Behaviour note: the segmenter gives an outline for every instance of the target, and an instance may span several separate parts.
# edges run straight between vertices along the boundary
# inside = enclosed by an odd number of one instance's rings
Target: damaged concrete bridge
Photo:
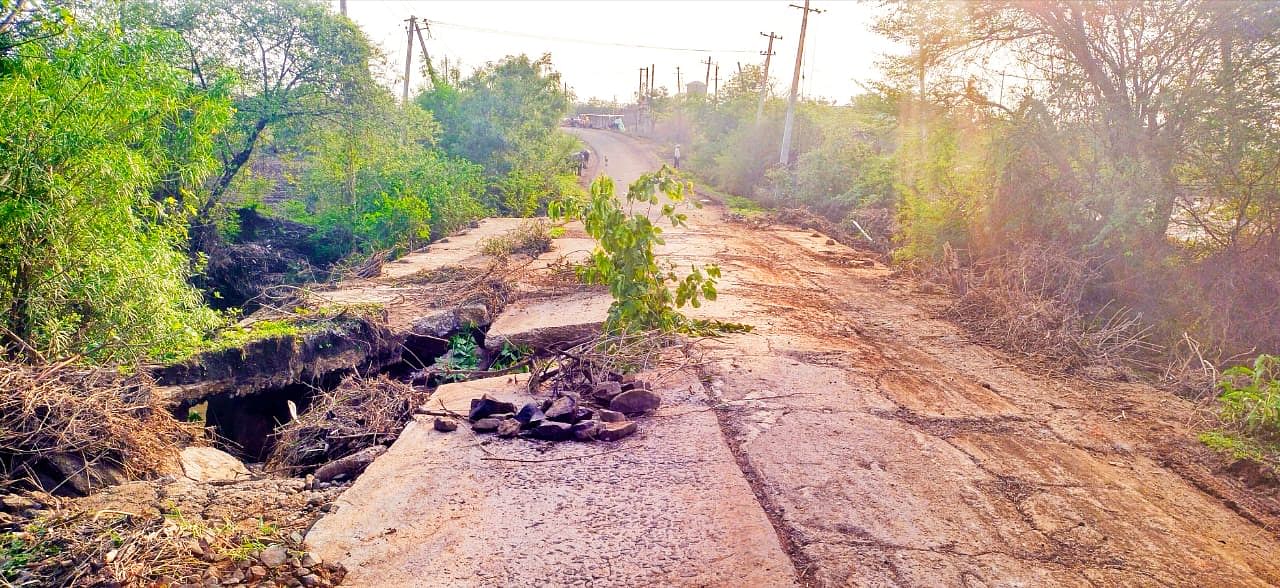
[[[348,584],[373,586],[1266,586],[1280,583],[1277,506],[1213,471],[1184,418],[1194,409],[1181,399],[1139,384],[1044,377],[1000,353],[966,340],[959,328],[937,317],[945,298],[919,289],[865,256],[809,230],[731,224],[716,205],[691,213],[688,227],[667,232],[661,254],[681,265],[718,263],[724,272],[719,299],[696,311],[696,316],[751,324],[756,330],[702,342],[698,362],[646,375],[663,401],[632,436],[593,444],[482,437],[466,429],[439,432],[420,414],[311,529],[305,540],[326,560],[345,564]],[[406,301],[399,281],[446,265],[484,267],[475,244],[519,222],[492,218],[471,231],[384,267],[379,275],[324,294],[335,302],[384,304],[397,346],[424,346],[465,322],[487,324],[486,344],[509,341],[541,346],[597,329],[609,304],[607,292],[539,287],[536,275],[553,273],[557,259],[585,255],[592,242],[573,227],[527,267],[532,274],[496,305],[475,301]],[[644,143],[607,131],[577,130],[621,186],[659,165]],[[461,412],[483,394],[519,406],[529,399],[524,375],[509,375],[440,386],[429,402],[438,410]],[[189,402],[201,394],[176,378],[171,391]]]

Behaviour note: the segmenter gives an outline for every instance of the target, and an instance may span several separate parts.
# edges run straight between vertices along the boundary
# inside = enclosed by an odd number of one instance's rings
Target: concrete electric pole
[[[765,52],[761,52],[765,57],[763,73],[763,78],[761,82],[760,95],[756,117],[756,123],[759,124],[762,119],[763,113],[767,98],[769,74],[771,58],[775,53],[772,49],[774,40],[782,40],[782,37],[771,32],[767,34],[763,32],[759,34],[768,38],[768,46]]]
[[[824,11],[809,7],[809,0],[805,0],[804,6],[790,5],[793,7],[802,9],[802,20],[794,70],[784,127],[779,163],[785,166],[789,162],[791,138],[793,129],[795,108],[798,92],[798,86],[800,78],[808,16],[810,12],[820,13]]]
[[[407,44],[405,70],[402,97],[402,102],[407,104],[409,94],[412,58],[414,39],[416,27],[416,16],[411,16],[406,22],[408,23],[407,32]]]

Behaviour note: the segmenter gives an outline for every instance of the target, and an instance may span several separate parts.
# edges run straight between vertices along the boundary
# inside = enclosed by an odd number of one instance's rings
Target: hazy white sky
[[[348,0],[348,13],[384,51],[401,77],[405,50],[405,21],[411,14],[432,21],[427,47],[435,59],[448,55],[451,66],[461,59],[464,72],[509,54],[552,55],[554,65],[578,97],[627,100],[639,85],[639,67],[656,67],[655,85],[675,90],[677,65],[684,83],[705,78],[707,56],[719,63],[721,84],[736,70],[738,63],[760,63],[767,39],[759,33],[773,31],[784,37],[775,43],[770,75],[783,92],[791,80],[801,14],[788,0],[643,1],[605,0],[523,0],[432,0],[426,1]],[[879,56],[897,49],[869,29],[878,8],[875,3],[833,0],[813,0],[811,6],[826,12],[810,15],[801,88],[806,96],[831,98],[843,103],[860,91],[858,83],[876,79]],[[710,49],[706,51],[679,51],[665,48]],[[415,64],[414,85],[421,79]],[[643,45],[657,48],[618,45]]]

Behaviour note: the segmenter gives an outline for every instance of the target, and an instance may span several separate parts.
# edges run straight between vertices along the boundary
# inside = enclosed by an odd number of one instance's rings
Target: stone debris
[[[496,430],[496,433],[499,437],[508,438],[516,436],[521,431],[523,424],[515,418],[508,418],[500,421]]]
[[[516,414],[515,419],[524,427],[531,427],[545,420],[545,415],[537,403],[529,402]]]
[[[600,441],[615,441],[635,433],[639,425],[628,417],[654,412],[662,403],[661,396],[653,391],[651,384],[632,375],[613,375],[611,379],[580,391],[558,390],[552,397],[539,402],[527,402],[517,411],[513,403],[498,400],[487,393],[470,401],[469,419],[474,433],[493,433],[502,438],[520,437],[550,441],[574,440],[583,442]],[[454,420],[436,417],[435,428],[439,431],[453,431],[456,427]],[[594,402],[599,408],[584,406],[583,401]]]
[[[576,422],[573,420],[577,407],[577,402],[574,397],[565,395],[553,400],[551,405],[543,412],[548,420],[563,422]]]
[[[661,405],[661,396],[649,390],[641,388],[635,388],[619,394],[609,402],[609,409],[629,416],[654,411]]]
[[[516,413],[516,408],[513,403],[500,401],[485,393],[481,398],[472,400],[469,415],[469,420],[475,422],[488,417],[505,413]]]
[[[378,457],[387,451],[386,446],[376,445],[362,450],[354,454],[338,459],[318,468],[314,474],[316,480],[320,482],[328,482],[340,478],[352,479],[359,475]]]
[[[241,461],[229,454],[216,448],[194,446],[183,449],[180,454],[181,467],[186,477],[197,482],[232,481],[252,479],[252,475]]]
[[[637,425],[635,421],[626,421],[622,422],[603,423],[596,435],[596,439],[604,441],[615,441],[633,434],[637,429]]]

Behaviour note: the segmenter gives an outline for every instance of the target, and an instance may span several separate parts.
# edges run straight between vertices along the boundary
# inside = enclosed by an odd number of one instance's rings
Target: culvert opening
[[[290,402],[298,415],[302,415],[312,408],[322,396],[333,392],[355,370],[336,370],[316,381],[260,390],[252,393],[235,396],[228,394],[213,396],[198,404],[185,407],[180,412],[183,419],[194,413],[212,430],[215,445],[248,462],[264,462],[271,456],[279,439],[279,429],[293,419]],[[399,360],[363,377],[374,378],[380,375],[409,385],[412,389],[425,392],[442,384],[472,377],[444,377],[432,373],[432,369],[444,366],[478,371],[488,369],[495,359],[487,354],[484,347],[487,325],[471,325],[454,330],[443,337],[409,335],[403,343]],[[460,339],[470,340],[460,344]]]
[[[204,410],[204,421],[214,434],[215,445],[244,460],[252,462],[261,462],[270,454],[274,446],[276,428],[289,422],[292,418],[290,403],[299,415],[309,409],[316,395],[334,389],[350,371],[339,370],[328,374],[316,383],[297,383],[278,388],[265,389],[250,395],[237,396],[221,395],[209,398]]]

